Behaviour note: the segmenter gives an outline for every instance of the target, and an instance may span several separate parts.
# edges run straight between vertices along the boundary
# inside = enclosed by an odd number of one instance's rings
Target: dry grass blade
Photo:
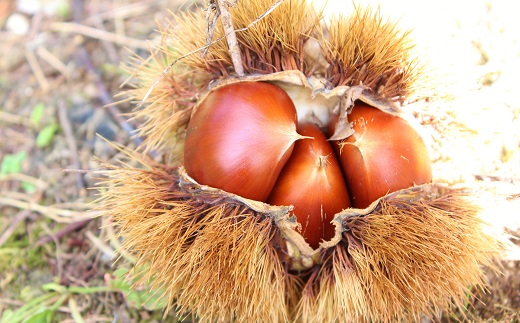
[[[135,39],[122,35],[105,31],[76,23],[66,22],[55,22],[50,26],[50,30],[63,33],[75,33],[79,34],[95,39],[103,40],[132,48],[141,49],[148,49],[148,42]]]
[[[9,225],[6,229],[0,236],[0,247],[2,247],[12,235],[18,225],[28,217],[31,213],[29,210],[22,210],[14,217]]]
[[[43,92],[47,92],[50,88],[49,82],[48,81],[36,57],[36,56],[32,50],[28,49],[25,53],[28,62]]]
[[[4,196],[0,196],[0,204],[14,207],[25,210],[37,212],[59,223],[71,223],[93,218],[99,215],[99,211],[74,211],[75,205],[69,203],[68,207],[61,208],[53,206],[46,206],[30,201],[21,200],[18,195],[9,194],[9,192],[4,192]],[[75,206],[81,209],[90,209],[92,205],[88,204],[83,205],[81,204]]]

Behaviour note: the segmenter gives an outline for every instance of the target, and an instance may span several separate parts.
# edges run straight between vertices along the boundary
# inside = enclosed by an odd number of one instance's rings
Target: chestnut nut
[[[329,240],[334,236],[335,228],[331,222],[335,214],[349,207],[364,208],[377,199],[391,192],[430,182],[432,178],[431,164],[426,146],[418,133],[403,119],[357,101],[347,118],[352,124],[355,133],[343,141],[328,141],[318,126],[307,122],[297,123],[297,110],[288,94],[278,86],[264,82],[241,82],[220,87],[210,93],[195,110],[187,127],[184,155],[184,163],[187,173],[200,184],[212,186],[243,197],[276,205],[294,205],[293,211],[302,228],[302,235],[312,248],[318,248],[322,239]],[[332,116],[327,127],[332,134],[338,117]]]

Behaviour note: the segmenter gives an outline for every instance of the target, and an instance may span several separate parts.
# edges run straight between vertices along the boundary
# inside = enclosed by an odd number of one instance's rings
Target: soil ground
[[[165,23],[169,10],[176,11],[182,3],[173,0],[53,0],[0,0],[0,307],[0,322],[143,322],[176,321],[176,317],[162,318],[161,304],[143,288],[131,292],[123,261],[116,263],[118,242],[113,231],[103,225],[106,220],[95,216],[97,158],[109,161],[118,159],[118,152],[102,138],[131,147],[138,144],[131,131],[137,126],[124,116],[133,108],[130,104],[108,105],[118,100],[116,96],[128,76],[121,66],[133,52],[145,58],[150,44],[155,38],[156,20]],[[454,140],[448,157],[440,160],[435,169],[437,177],[453,182],[497,187],[498,194],[509,197],[508,203],[497,205],[491,216],[497,227],[511,235],[511,241],[520,247],[520,101],[517,78],[520,73],[520,21],[505,1],[403,1],[391,0],[381,7],[382,12],[401,19],[404,26],[413,28],[418,43],[435,65],[450,73],[450,91],[457,95],[450,103],[458,115],[475,133],[473,142],[461,146]],[[439,315],[440,321],[511,322],[520,321],[520,255],[510,252],[501,259],[501,275],[488,271],[489,290],[468,295],[467,307],[450,317]],[[330,6],[337,12],[336,1],[330,1]],[[182,4],[185,8],[196,3]]]

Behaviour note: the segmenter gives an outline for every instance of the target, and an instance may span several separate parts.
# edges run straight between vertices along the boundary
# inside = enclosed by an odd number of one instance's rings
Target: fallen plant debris
[[[149,293],[148,287],[139,283],[139,277],[131,277],[128,267],[136,258],[121,249],[121,241],[107,219],[96,218],[92,202],[97,198],[95,190],[86,189],[97,184],[99,166],[94,156],[111,164],[125,159],[125,154],[104,139],[135,149],[143,142],[134,132],[144,120],[127,118],[134,107],[128,103],[109,105],[122,97],[113,97],[121,91],[120,86],[129,76],[120,66],[130,55],[128,49],[143,58],[158,40],[154,31],[156,19],[162,27],[171,16],[167,11],[190,10],[195,6],[204,6],[203,1],[185,4],[174,1],[128,1],[124,3],[113,1],[55,1],[63,6],[58,10],[45,8],[42,0],[37,11],[27,12],[20,1],[0,1],[0,71],[0,167],[0,323],[27,320],[152,322],[161,321],[165,304]],[[429,15],[441,12],[446,21],[432,37],[424,37],[422,23],[430,24],[425,12],[410,4],[391,4],[402,12],[411,11],[417,19],[412,25],[422,38],[445,37],[445,46],[453,49],[449,63],[469,68],[468,72],[455,74],[476,86],[470,90],[461,90],[450,104],[458,107],[458,115],[431,114],[418,112],[417,116],[424,125],[453,125],[462,118],[477,135],[469,144],[459,137],[439,140],[445,143],[446,153],[433,156],[437,160],[435,172],[447,182],[493,185],[498,196],[508,200],[508,204],[497,205],[496,211],[488,217],[500,227],[507,227],[514,243],[520,234],[517,220],[520,168],[519,128],[520,104],[513,85],[520,68],[518,44],[514,42],[519,21],[510,17],[512,12],[500,4],[478,1],[466,7],[447,10],[448,1],[442,1],[427,10]],[[501,274],[486,272],[489,288],[485,291],[470,289],[465,305],[450,316],[440,312],[437,321],[519,321],[520,296],[518,255],[510,254],[502,261]],[[151,157],[156,163],[165,157],[158,150]],[[195,317],[184,315],[185,321],[196,321]],[[172,312],[169,321],[178,320]],[[129,162],[131,167],[139,167],[138,163]],[[113,266],[116,257],[123,259]],[[391,11],[383,5],[381,12]]]

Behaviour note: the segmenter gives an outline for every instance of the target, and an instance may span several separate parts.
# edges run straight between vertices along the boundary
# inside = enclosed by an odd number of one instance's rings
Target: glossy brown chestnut
[[[291,156],[281,173],[268,200],[268,204],[279,205],[294,205],[294,213],[302,227],[302,235],[312,248],[317,248],[322,239],[329,240],[335,235],[335,227],[331,222],[335,214],[350,206],[349,194],[339,164],[332,147],[324,135],[316,125],[308,123],[298,125],[297,132],[304,136],[313,137],[313,139],[306,139],[297,141]]]
[[[221,189],[253,200],[266,201],[280,172],[291,154],[295,141],[301,138],[296,131],[297,120],[295,107],[289,96],[281,89],[273,84],[261,82],[244,82],[223,86],[211,92],[195,110],[187,128],[184,155],[184,164],[188,174],[199,183]]]
[[[364,208],[377,199],[391,192],[430,182],[432,178],[431,162],[424,142],[420,136],[404,119],[397,117],[361,102],[357,102],[348,117],[348,121],[352,123],[355,133],[342,142],[335,141],[335,148],[339,155],[340,162],[346,178],[351,198],[352,206],[358,208]]]

